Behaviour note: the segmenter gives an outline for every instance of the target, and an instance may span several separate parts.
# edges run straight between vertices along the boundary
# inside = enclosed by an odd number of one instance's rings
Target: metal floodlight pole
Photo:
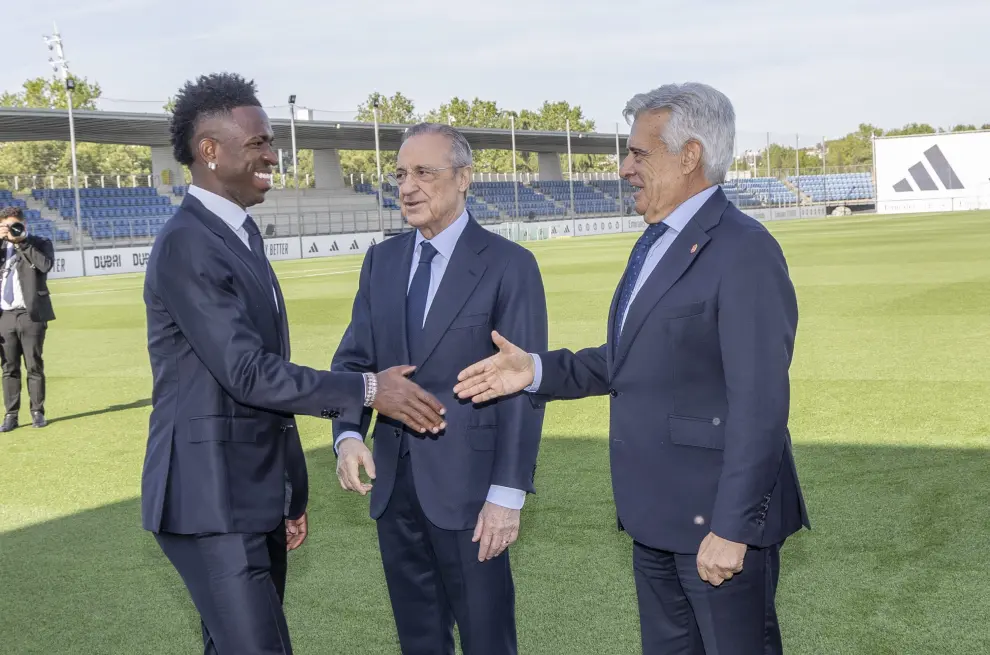
[[[801,196],[800,198],[801,191],[800,168],[800,150],[799,135],[795,135],[795,152],[796,168],[797,198],[797,204],[799,208],[801,204]]]
[[[302,233],[302,227],[301,208],[300,193],[298,179],[298,165],[296,139],[295,120],[296,111],[295,104],[297,95],[293,94],[289,96],[291,140],[293,164],[293,180],[295,191],[295,195],[297,214],[297,228],[301,245]]]
[[[379,103],[377,95],[373,102],[374,129],[375,135],[375,147],[376,165],[378,181],[378,190],[377,188],[379,227],[380,231],[384,229],[383,218],[382,178],[380,152],[379,129],[378,113],[379,109]]]
[[[618,122],[616,122],[616,130],[615,134],[616,148],[616,163],[618,192],[619,210],[620,215],[625,215],[622,190],[621,163],[622,160],[620,152],[620,148],[619,129]]]
[[[570,128],[570,122],[568,118],[566,122],[567,140],[568,163],[569,185],[570,191],[571,211],[572,215],[576,215],[573,185],[572,156],[571,151]]]
[[[520,219],[517,172],[516,151],[515,137],[514,116],[510,116],[511,137],[512,143],[512,156],[514,197],[515,205],[515,218]]]
[[[68,62],[65,58],[63,46],[57,25],[53,24],[54,31],[51,37],[43,37],[49,49],[54,52],[57,58],[49,58],[49,62],[55,72],[60,74],[66,90],[70,136],[70,147],[72,167],[72,185],[74,192],[75,214],[83,276],[86,274],[86,268],[83,235],[81,223],[81,204],[79,191],[73,107],[73,93],[75,86],[74,80],[69,77]]]

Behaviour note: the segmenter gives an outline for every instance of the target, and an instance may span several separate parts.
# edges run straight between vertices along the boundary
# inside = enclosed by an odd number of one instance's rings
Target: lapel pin
[[[698,244],[696,243],[694,244],[693,244],[690,250],[690,253],[693,254],[697,251],[698,247]]]

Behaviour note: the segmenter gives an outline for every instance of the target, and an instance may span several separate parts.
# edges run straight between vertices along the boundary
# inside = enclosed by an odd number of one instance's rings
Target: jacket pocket
[[[188,422],[188,441],[193,443],[206,442],[229,442],[252,443],[257,442],[259,433],[268,428],[264,423],[255,419],[243,417],[219,416],[192,417]]]
[[[705,301],[698,302],[674,306],[657,306],[652,312],[654,316],[664,319],[672,319],[685,318],[702,314],[705,308]]]
[[[450,324],[448,329],[450,330],[484,326],[488,324],[489,318],[489,313],[478,313],[480,314],[475,314],[460,316],[454,319]]]
[[[466,431],[466,435],[469,445],[473,450],[484,451],[491,451],[495,450],[497,435],[497,426],[479,426],[477,427],[469,427]]]
[[[719,417],[695,417],[668,415],[670,439],[673,444],[719,450],[724,450],[725,434],[724,423]]]

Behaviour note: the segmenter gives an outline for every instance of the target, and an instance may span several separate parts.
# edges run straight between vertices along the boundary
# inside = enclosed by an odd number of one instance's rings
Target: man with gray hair
[[[792,453],[788,429],[790,365],[797,323],[796,297],[781,248],[763,225],[736,209],[719,187],[732,161],[735,117],[730,101],[721,93],[703,84],[666,85],[631,98],[624,113],[633,122],[620,175],[636,188],[635,205],[647,224],[632,253],[609,310],[607,344],[574,352],[567,349],[535,354],[497,333],[493,339],[501,352],[462,371],[454,392],[479,404],[524,390],[546,399],[568,399],[607,394],[611,397],[609,440],[613,491],[620,525],[632,538],[634,575],[638,594],[643,652],[652,655],[751,655],[783,652],[774,601],[779,571],[779,552],[784,539],[809,524]]]
[[[525,394],[480,406],[460,402],[446,407],[446,428],[437,434],[421,434],[396,420],[379,415],[374,431],[374,455],[364,444],[372,413],[367,410],[359,424],[336,421],[334,427],[338,480],[344,489],[371,496],[370,511],[378,526],[379,546],[402,654],[442,655],[454,653],[453,626],[458,624],[464,655],[507,655],[517,653],[513,584],[507,550],[519,534],[521,509],[527,493],[531,493],[543,421],[543,403]],[[481,227],[465,209],[472,168],[471,146],[458,131],[446,125],[422,124],[409,128],[400,149],[392,182],[398,187],[402,211],[413,230],[373,246],[365,257],[351,320],[331,365],[334,371],[376,371],[383,367],[411,365],[415,381],[425,390],[449,395],[460,369],[495,352],[490,335],[497,329],[531,350],[547,349],[547,316],[543,286],[536,260],[528,250]],[[374,485],[358,477],[362,466]]]

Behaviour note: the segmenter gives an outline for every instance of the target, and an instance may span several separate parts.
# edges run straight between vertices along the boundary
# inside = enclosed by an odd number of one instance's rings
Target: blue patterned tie
[[[407,294],[406,307],[406,335],[411,361],[417,361],[419,354],[419,350],[422,346],[422,334],[431,277],[431,262],[438,253],[434,246],[426,240],[421,243],[421,251],[419,261]],[[400,457],[405,457],[409,451],[408,430],[403,430],[400,442]]]
[[[416,360],[415,351],[422,331],[431,278],[431,262],[438,252],[434,246],[426,240],[421,243],[421,251],[418,264],[407,294],[406,308],[407,326],[407,336],[411,357]]]
[[[658,241],[668,228],[666,223],[651,224],[637,241],[632,251],[623,280],[614,320],[614,326],[613,345],[619,342],[624,315],[632,297],[638,278],[648,254],[653,245]]]

